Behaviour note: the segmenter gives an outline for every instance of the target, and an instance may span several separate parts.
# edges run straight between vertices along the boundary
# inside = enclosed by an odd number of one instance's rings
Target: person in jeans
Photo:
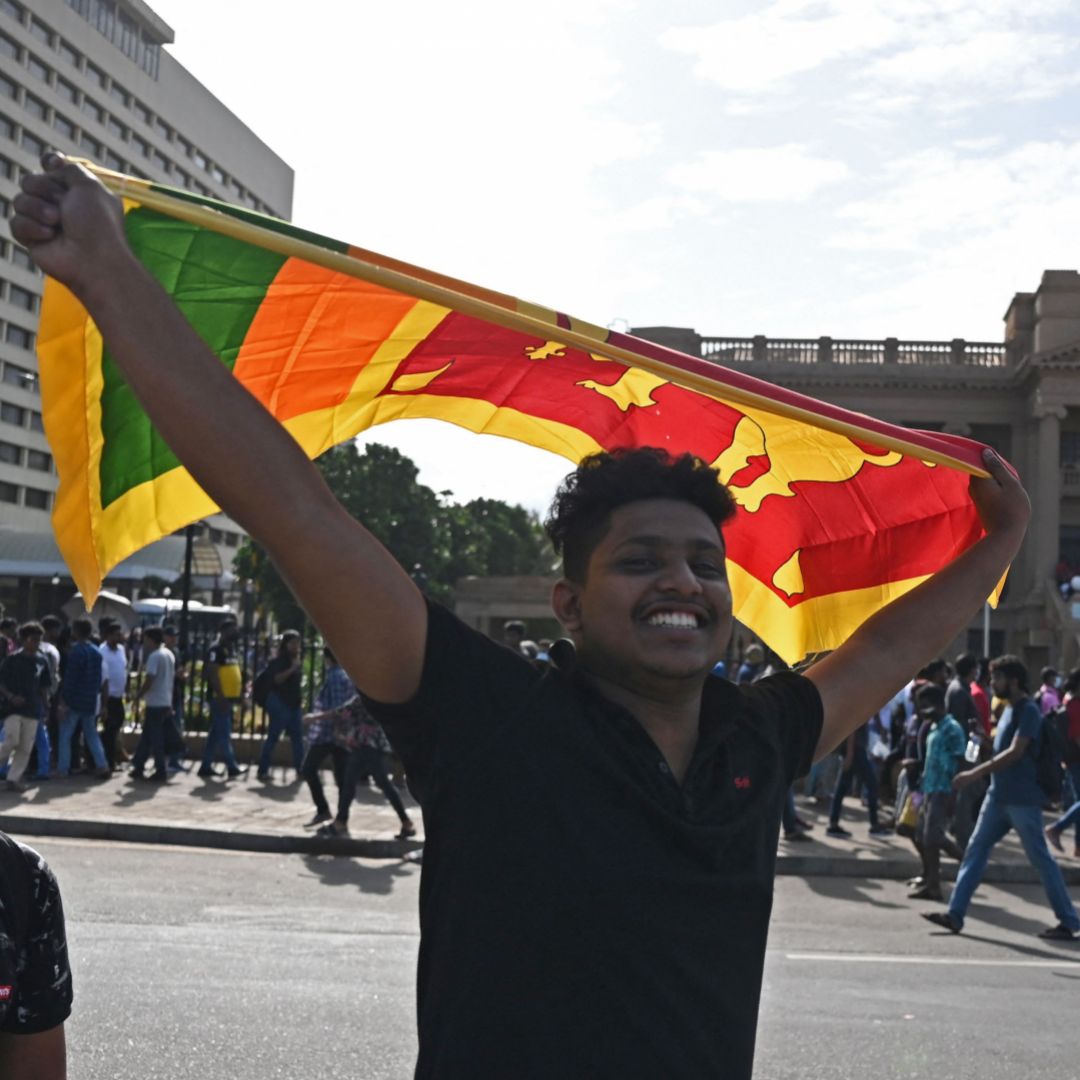
[[[991,784],[962,862],[947,910],[924,914],[924,918],[957,934],[963,928],[966,912],[995,845],[1014,827],[1019,835],[1029,861],[1037,871],[1059,924],[1040,932],[1040,937],[1052,940],[1073,940],[1080,931],[1080,919],[1071,900],[1061,870],[1049,851],[1042,825],[1042,806],[1045,796],[1037,780],[1036,755],[1044,721],[1038,706],[1028,694],[1028,671],[1020,659],[1009,654],[998,658],[990,665],[994,695],[1008,703],[999,722],[994,744],[994,757],[970,771],[959,773],[952,782],[955,791],[987,775]]]
[[[369,713],[360,696],[356,695],[339,711],[343,727],[339,727],[338,736],[349,751],[343,782],[339,790],[338,810],[334,821],[318,830],[317,835],[326,838],[342,837],[348,834],[348,821],[351,804],[355,796],[358,776],[368,775],[373,778],[399,817],[401,828],[397,835],[397,839],[405,839],[416,835],[416,829],[404,806],[400,795],[389,776],[386,763],[386,754],[390,752],[390,746],[381,726]]]
[[[219,757],[225,763],[229,779],[239,777],[248,770],[238,765],[232,743],[233,703],[240,698],[242,686],[241,670],[236,655],[236,642],[239,636],[239,627],[236,618],[228,617],[220,624],[218,636],[210,650],[206,665],[206,674],[210,697],[210,722],[200,769],[197,775],[205,779],[214,776],[213,763]]]
[[[121,762],[127,760],[119,740],[126,719],[124,704],[127,676],[127,660],[124,643],[124,628],[118,623],[110,620],[101,628],[104,640],[99,650],[103,661],[103,676],[102,693],[104,700],[104,720],[102,741],[109,768],[115,772],[119,767]]]
[[[142,733],[133,757],[130,776],[136,780],[147,779],[156,782],[165,782],[168,778],[165,744],[166,728],[172,712],[175,664],[175,659],[171,651],[163,645],[164,635],[161,627],[154,626],[146,629],[143,636],[143,659],[142,678],[137,695],[145,700],[145,713]],[[143,773],[147,758],[152,752],[156,771],[148,778]]]
[[[111,775],[96,723],[102,678],[102,656],[92,642],[93,628],[90,618],[80,617],[72,623],[73,644],[68,652],[60,694],[60,717],[57,759],[57,776],[67,777],[71,770],[72,741],[77,731],[81,731],[99,777],[106,778]]]
[[[162,625],[164,647],[172,653],[174,658],[174,682],[172,710],[165,728],[165,747],[167,758],[167,768],[170,773],[187,771],[188,767],[183,764],[187,749],[183,739],[184,727],[184,690],[188,680],[187,651],[180,651],[178,628],[172,624]]]
[[[891,830],[881,825],[878,816],[878,783],[876,773],[868,751],[868,725],[864,724],[849,736],[845,743],[843,766],[834,793],[826,835],[849,840],[853,834],[839,824],[843,801],[850,789],[852,778],[857,775],[862,781],[869,811],[869,833],[871,837],[889,835]]]
[[[1074,857],[1080,857],[1080,668],[1069,674],[1063,687],[1066,716],[1068,724],[1064,760],[1073,795],[1072,804],[1059,818],[1045,829],[1048,842],[1056,851],[1063,852],[1061,837],[1071,825],[1075,825]]]
[[[332,817],[320,777],[320,767],[327,757],[331,757],[335,781],[340,791],[345,781],[345,770],[349,755],[347,749],[334,740],[335,731],[334,718],[339,709],[356,694],[356,690],[329,647],[324,647],[326,674],[315,700],[316,711],[303,717],[308,745],[302,768],[302,774],[309,787],[315,806],[315,814],[305,827],[311,827],[330,821]]]
[[[28,786],[21,780],[28,764],[39,724],[46,717],[51,679],[47,662],[39,650],[44,630],[38,622],[27,622],[17,629],[19,649],[5,658],[0,666],[0,701],[7,713],[0,745],[0,766],[10,762],[6,783],[8,790],[23,792]]]
[[[269,716],[269,729],[262,748],[257,776],[260,781],[269,781],[273,749],[283,733],[287,733],[292,743],[293,761],[298,780],[301,776],[304,756],[301,711],[302,691],[300,634],[294,630],[287,630],[282,633],[276,657],[270,662],[272,686],[265,705]]]

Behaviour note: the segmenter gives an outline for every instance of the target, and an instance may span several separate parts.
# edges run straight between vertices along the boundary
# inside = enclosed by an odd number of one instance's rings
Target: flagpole
[[[979,476],[987,476],[986,471],[946,453],[734,385],[635,352],[608,341],[448,287],[359,259],[156,190],[148,182],[109,170],[83,159],[73,159],[93,173],[110,191],[175,218],[288,257],[292,257],[510,329],[570,346],[636,367],[689,390],[805,423],[851,438],[860,439],[916,459]]]

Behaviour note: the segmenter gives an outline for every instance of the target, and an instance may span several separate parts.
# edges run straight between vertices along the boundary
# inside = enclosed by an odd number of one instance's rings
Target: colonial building
[[[1003,342],[875,340],[738,338],[702,336],[692,329],[665,327],[635,328],[632,333],[843,407],[906,426],[967,436],[992,446],[1016,466],[1032,498],[1032,525],[1010,576],[1002,605],[989,616],[989,652],[1015,651],[1035,670],[1047,663],[1064,669],[1080,664],[1080,603],[1065,597],[1059,583],[1080,573],[1080,274],[1072,270],[1046,270],[1035,293],[1018,293],[1006,309]],[[984,627],[981,615],[953,648],[982,652]]]

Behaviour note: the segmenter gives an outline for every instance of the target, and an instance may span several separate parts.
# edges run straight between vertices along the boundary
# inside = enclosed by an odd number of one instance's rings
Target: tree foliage
[[[363,523],[387,548],[425,591],[442,602],[452,602],[455,581],[467,576],[502,576],[548,573],[556,560],[535,513],[499,500],[482,498],[463,504],[451,504],[418,481],[418,467],[400,451],[381,444],[369,443],[362,453],[351,441],[322,454],[316,463],[332,491],[350,514]],[[256,583],[261,608],[274,616],[280,626],[300,626],[305,619],[302,611],[261,546],[249,539],[239,550],[234,561],[235,573]]]

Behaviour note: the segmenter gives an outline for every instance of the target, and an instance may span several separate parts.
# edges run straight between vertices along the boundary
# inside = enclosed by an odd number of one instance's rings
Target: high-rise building
[[[163,48],[174,40],[173,30],[141,0],[0,0],[0,217],[6,217],[23,172],[34,169],[42,152],[49,147],[86,157],[115,170],[181,187],[282,217],[290,216],[294,171]],[[53,460],[43,432],[34,342],[43,279],[5,229],[0,232],[0,526],[46,534],[57,481]],[[226,553],[239,542],[239,530],[220,515],[212,521],[213,539]]]

